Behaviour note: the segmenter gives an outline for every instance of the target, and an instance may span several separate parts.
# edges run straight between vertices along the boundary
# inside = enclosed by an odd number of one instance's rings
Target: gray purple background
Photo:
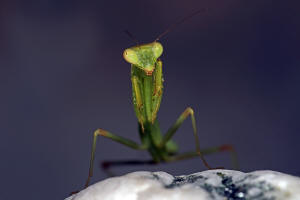
[[[199,1],[195,0],[177,1],[161,1],[157,0],[145,1],[85,1],[63,0],[43,1],[31,0],[27,1],[1,0],[0,5],[0,143],[1,162],[0,167],[1,186],[0,199],[64,199],[72,191],[82,188],[88,172],[90,149],[93,131],[97,128],[102,128],[139,142],[137,124],[131,101],[130,65],[123,60],[122,55],[124,49],[135,44],[122,30],[128,29],[141,42],[151,42],[171,24],[201,8],[208,8],[208,12],[196,16],[181,25],[161,40],[164,47],[164,53],[162,57],[165,83],[164,95],[158,116],[163,132],[167,129],[187,106],[194,107],[202,147],[215,146],[226,143],[232,143],[237,149],[242,172],[269,169],[300,176],[299,154],[300,124],[300,103],[299,14],[299,4],[294,1],[241,1],[237,0],[219,1]],[[95,172],[92,182],[107,178],[98,166],[101,160],[114,159],[149,159],[147,152],[138,152],[106,139],[100,138],[97,146]],[[154,166],[124,167],[113,170],[119,175],[137,170],[165,171],[176,175],[193,173],[205,169],[199,158],[188,161]],[[194,144],[190,119],[182,125],[175,137],[183,151],[194,150]],[[231,167],[228,154],[223,153],[206,157],[211,165]]]

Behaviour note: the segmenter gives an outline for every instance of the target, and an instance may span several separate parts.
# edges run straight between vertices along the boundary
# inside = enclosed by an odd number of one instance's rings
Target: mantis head
[[[128,62],[134,65],[142,70],[147,74],[145,75],[151,75],[155,68],[155,64],[157,60],[161,55],[163,51],[163,47],[162,46],[159,42],[155,41],[154,42],[146,44],[136,46],[126,49],[125,50],[123,54],[124,59]]]

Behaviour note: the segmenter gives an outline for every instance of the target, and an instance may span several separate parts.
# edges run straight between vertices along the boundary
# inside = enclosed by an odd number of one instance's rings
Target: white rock
[[[92,185],[78,193],[64,200],[197,200],[212,200],[210,199],[223,200],[225,199],[232,200],[236,199],[239,200],[300,200],[300,178],[274,171],[257,171],[249,173],[245,173],[231,170],[209,170],[189,175],[173,176],[164,172],[135,172],[123,176],[110,178]]]

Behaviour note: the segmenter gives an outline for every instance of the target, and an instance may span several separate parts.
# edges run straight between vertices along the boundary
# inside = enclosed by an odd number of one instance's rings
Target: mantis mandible
[[[233,162],[235,159],[235,151],[231,145],[222,145],[217,147],[202,149],[200,147],[195,118],[194,111],[191,107],[187,107],[177,119],[173,125],[169,128],[165,134],[162,134],[157,119],[157,114],[159,110],[163,92],[163,64],[160,58],[163,52],[163,45],[157,41],[178,24],[199,13],[201,11],[198,11],[174,24],[168,30],[164,32],[157,38],[153,42],[134,46],[130,48],[125,49],[123,56],[126,61],[131,64],[132,99],[135,113],[138,120],[139,130],[139,134],[141,141],[141,145],[135,142],[102,129],[97,129],[94,133],[91,154],[89,173],[85,185],[87,187],[93,174],[93,169],[97,137],[102,136],[136,150],[148,151],[152,158],[150,161],[120,161],[104,162],[102,166],[106,168],[113,165],[136,164],[153,164],[161,162],[171,162],[195,157],[199,157],[208,169],[213,169],[207,162],[204,157],[204,155],[224,151],[228,151],[232,153]],[[181,125],[190,115],[193,129],[193,133],[195,141],[195,150],[190,152],[182,153],[178,153],[178,147],[172,139],[173,136]]]

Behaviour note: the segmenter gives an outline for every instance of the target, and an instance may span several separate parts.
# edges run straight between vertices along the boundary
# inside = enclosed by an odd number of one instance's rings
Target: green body
[[[159,110],[163,92],[163,84],[162,63],[159,59],[163,51],[162,45],[157,42],[150,43],[134,47],[124,50],[124,57],[131,65],[132,96],[134,109],[139,123],[139,133],[143,145],[146,146],[154,161],[158,162],[165,160],[169,155],[177,152],[178,148],[176,144],[170,140],[163,146],[161,145],[163,137],[161,133],[159,125],[156,119],[158,110]]]

